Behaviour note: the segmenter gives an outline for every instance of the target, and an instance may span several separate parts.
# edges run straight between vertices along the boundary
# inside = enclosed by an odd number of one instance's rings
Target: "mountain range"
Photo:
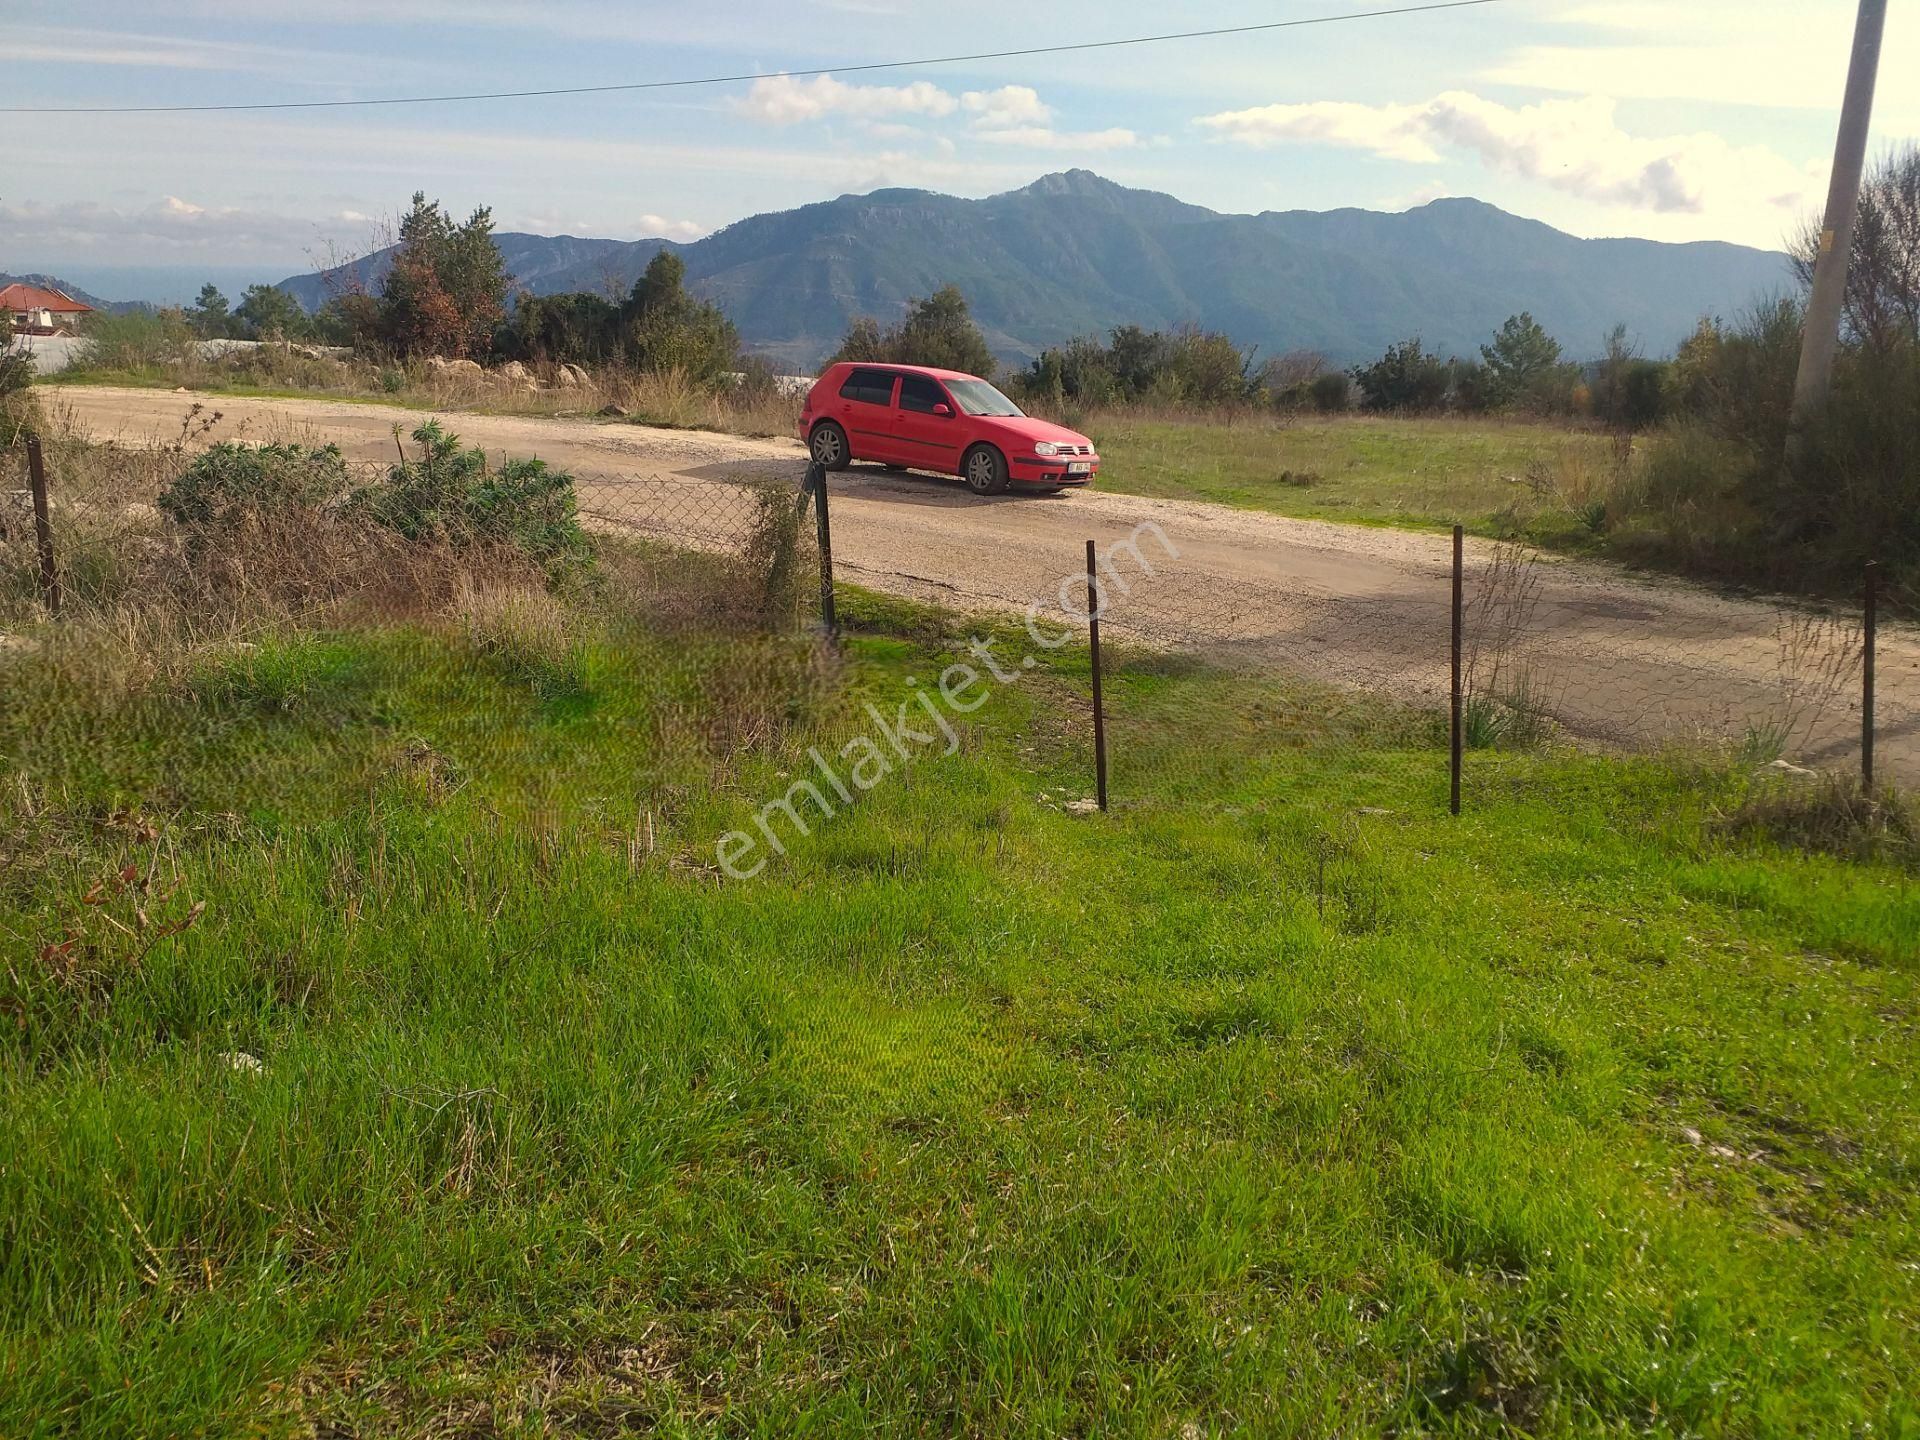
[[[1070,338],[1131,323],[1161,329],[1190,324],[1223,332],[1266,355],[1313,349],[1344,365],[1373,358],[1393,342],[1415,334],[1441,353],[1472,354],[1509,315],[1527,310],[1576,357],[1596,356],[1608,329],[1622,322],[1650,354],[1669,353],[1703,313],[1730,315],[1793,285],[1786,255],[1725,243],[1578,238],[1473,199],[1442,199],[1399,214],[1352,209],[1227,215],[1075,169],[980,201],[892,188],[744,219],[694,243],[502,234],[496,236],[517,285],[538,296],[580,290],[623,295],[657,252],[670,249],[685,260],[690,288],[723,306],[751,348],[792,369],[810,369],[835,348],[854,317],[898,318],[907,302],[951,283],[961,287],[996,354],[1017,363]],[[306,307],[317,308],[344,278],[337,270],[294,276],[280,284]],[[378,283],[392,257],[385,250],[343,267],[362,283]]]

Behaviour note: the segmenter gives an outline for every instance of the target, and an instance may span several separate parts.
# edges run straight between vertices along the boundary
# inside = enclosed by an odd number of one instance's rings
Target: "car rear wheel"
[[[971,490],[980,495],[995,495],[1003,493],[1009,488],[1010,478],[1006,459],[996,448],[981,444],[969,451],[963,462],[963,477]]]
[[[842,471],[848,468],[852,458],[847,433],[834,421],[824,421],[811,432],[809,447],[812,460],[830,471]]]

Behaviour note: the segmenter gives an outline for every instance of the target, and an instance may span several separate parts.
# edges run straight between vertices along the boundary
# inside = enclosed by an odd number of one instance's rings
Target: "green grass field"
[[[1543,513],[1577,508],[1598,491],[1613,460],[1613,441],[1605,434],[1527,420],[1369,417],[1221,420],[1146,419],[1117,414],[1087,420],[1106,464],[1098,488],[1163,498],[1207,501],[1308,519],[1425,528],[1465,524],[1478,533],[1512,535]]]
[[[1087,789],[1083,656],[995,696],[951,758],[922,758],[747,884],[714,873],[713,846],[876,701],[944,664],[953,637],[930,615],[856,602],[849,694],[731,760],[685,744],[655,682],[672,647],[629,634],[586,640],[558,666],[407,629],[267,639],[160,690],[94,683],[52,654],[0,662],[0,1435],[538,1435],[1911,1434],[1920,1426],[1920,1050],[1915,1046],[1920,902],[1911,871],[1732,842],[1715,825],[1741,784],[1712,767],[1547,753],[1476,755],[1463,819],[1444,814],[1444,758],[1428,722],[1315,703],[1312,730],[1288,720],[1311,694],[1140,663],[1115,676],[1118,809],[1108,818],[1065,811]]]

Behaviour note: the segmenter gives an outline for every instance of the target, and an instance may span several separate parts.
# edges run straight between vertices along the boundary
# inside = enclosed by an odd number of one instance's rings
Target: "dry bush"
[[[58,435],[47,440],[52,519],[67,625],[135,635],[143,647],[168,649],[157,637],[171,633],[186,648],[283,624],[333,624],[412,620],[443,614],[466,574],[479,571],[516,577],[539,572],[518,551],[489,545],[456,556],[441,547],[417,544],[350,516],[301,508],[245,514],[212,545],[191,545],[187,533],[166,521],[155,503],[191,462],[208,429],[190,412],[178,444],[157,450],[83,444]],[[0,468],[0,633],[31,633],[44,619],[30,509],[14,498],[24,480]]]
[[[1542,583],[1536,555],[1522,546],[1505,544],[1495,547],[1492,558],[1470,596],[1463,619],[1463,678],[1466,696],[1465,720],[1468,742],[1473,748],[1531,748],[1549,739],[1554,730],[1551,703],[1534,674],[1529,655]]]
[[[658,371],[633,374],[625,385],[626,400],[621,405],[645,423],[680,429],[717,429],[721,410],[720,396],[712,388],[696,381],[683,370]]]
[[[1855,860],[1883,861],[1907,869],[1920,869],[1920,805],[1890,788],[1868,793],[1857,776],[1793,777],[1758,781],[1738,809],[1721,820],[1721,829],[1735,837],[1764,839],[1783,846]]]
[[[94,736],[148,704],[199,694],[209,669],[267,660],[300,631],[400,626],[439,632],[546,698],[585,691],[593,641],[607,636],[652,693],[651,714],[688,755],[722,760],[773,744],[815,714],[838,672],[835,657],[808,631],[805,604],[815,580],[799,497],[789,480],[760,487],[715,487],[730,497],[708,549],[604,534],[594,542],[596,564],[554,579],[522,551],[498,543],[450,548],[416,541],[330,506],[241,511],[194,545],[192,532],[166,521],[152,502],[195,457],[191,443],[153,452],[61,444],[57,534],[70,597],[65,620],[49,625],[40,610],[30,535],[0,542],[0,669],[0,753],[81,756]]]
[[[801,626],[808,601],[818,582],[817,554],[805,535],[806,515],[790,480],[756,485],[713,487],[718,525],[709,538],[692,544],[659,541],[612,529],[595,536],[599,578],[594,592],[611,617],[662,634],[711,634],[725,636],[789,632]]]
[[[803,636],[770,636],[736,642],[693,659],[688,671],[691,684],[681,697],[680,713],[711,754],[720,759],[773,750],[798,727],[812,718],[836,668],[832,655],[819,644]]]
[[[356,357],[332,353],[319,347],[281,342],[264,342],[207,356],[196,352],[174,370],[180,383],[205,387],[240,386],[346,394],[356,393],[378,382],[374,367]]]
[[[575,619],[567,606],[533,576],[509,572],[466,572],[458,575],[448,611],[472,650],[491,659],[545,695],[584,688],[583,653],[575,635]]]

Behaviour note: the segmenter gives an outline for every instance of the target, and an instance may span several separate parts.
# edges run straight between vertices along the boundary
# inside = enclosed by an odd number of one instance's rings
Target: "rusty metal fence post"
[[[45,605],[51,615],[57,618],[61,612],[62,599],[52,535],[48,489],[42,445],[38,436],[29,436],[27,443],[31,493],[42,592]]]
[[[1876,673],[1878,564],[1869,561],[1865,566],[1863,596],[1862,738],[1862,778],[1864,791],[1871,792],[1875,782],[1875,695]]]
[[[1090,539],[1086,543],[1087,583],[1087,599],[1093,704],[1093,714],[1098,808],[1103,812],[1108,812],[1108,769],[1104,717],[1103,683],[1099,617],[1101,608],[1100,585],[1097,574],[1096,542]]]
[[[1458,817],[1462,811],[1462,778],[1464,747],[1463,641],[1464,621],[1464,526],[1456,525],[1453,530],[1451,614],[1451,704],[1450,727],[1450,814]]]

